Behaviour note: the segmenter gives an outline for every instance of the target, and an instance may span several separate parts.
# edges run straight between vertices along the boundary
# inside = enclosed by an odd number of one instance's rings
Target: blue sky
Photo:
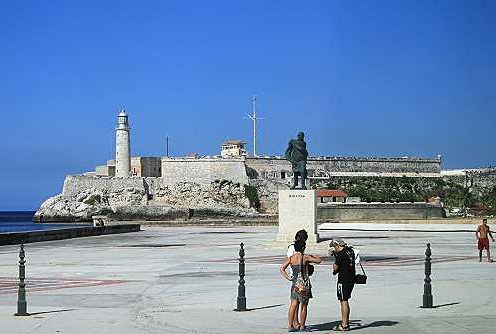
[[[165,154],[165,137],[170,136],[170,154],[217,154],[224,139],[244,139],[251,153],[251,122],[243,117],[251,110],[251,95],[259,95],[261,117],[258,151],[263,154],[282,154],[288,140],[301,130],[305,131],[311,155],[364,156],[444,156],[444,169],[495,166],[496,80],[496,1],[370,1],[50,1],[0,1],[0,210],[36,209],[43,200],[61,191],[64,176],[91,170],[114,156],[114,130],[119,109],[125,108],[130,115],[133,155],[158,156]]]

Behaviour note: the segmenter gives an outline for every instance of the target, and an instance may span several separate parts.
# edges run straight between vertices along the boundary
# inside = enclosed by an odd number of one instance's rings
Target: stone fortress
[[[245,142],[238,140],[230,140],[223,143],[220,155],[199,157],[195,155],[190,157],[131,157],[130,150],[130,129],[127,115],[123,110],[118,117],[118,126],[116,130],[116,160],[108,160],[106,165],[97,166],[94,173],[85,173],[86,176],[123,178],[130,177],[154,177],[161,178],[161,182],[168,184],[175,183],[179,181],[191,181],[201,183],[210,183],[216,180],[225,179],[240,182],[247,183],[249,179],[258,179],[276,181],[289,184],[292,174],[290,163],[283,156],[248,156],[245,147]],[[434,159],[405,157],[397,158],[329,157],[331,156],[309,157],[307,166],[309,179],[318,180],[327,179],[334,176],[396,176],[425,177],[441,177],[441,154]]]
[[[48,199],[35,215],[43,220],[90,220],[92,215],[106,214],[118,219],[160,219],[234,215],[252,215],[258,212],[275,213],[277,209],[277,191],[289,188],[292,176],[291,164],[283,156],[248,156],[244,141],[232,140],[223,143],[220,155],[211,156],[169,157],[131,157],[131,129],[127,112],[121,111],[118,116],[116,131],[116,157],[103,165],[97,166],[94,172],[67,176],[64,182],[62,194]],[[403,177],[425,179],[452,177],[465,184],[478,182],[478,176],[494,175],[493,170],[442,171],[441,166],[442,159],[439,154],[435,159],[406,157],[394,158],[331,157],[309,157],[307,163],[309,188],[316,183],[338,178],[355,177]],[[256,189],[259,205],[256,211],[247,195],[247,186]]]

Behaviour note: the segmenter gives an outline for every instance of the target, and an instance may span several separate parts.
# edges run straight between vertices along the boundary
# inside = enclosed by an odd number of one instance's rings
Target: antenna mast
[[[256,129],[257,121],[260,118],[257,118],[256,111],[256,105],[257,97],[255,94],[252,99],[253,105],[253,115],[251,115],[247,114],[247,115],[253,122],[253,156],[256,157],[257,155],[256,151],[257,133]]]
[[[166,139],[166,157],[169,157],[169,137],[167,134]]]

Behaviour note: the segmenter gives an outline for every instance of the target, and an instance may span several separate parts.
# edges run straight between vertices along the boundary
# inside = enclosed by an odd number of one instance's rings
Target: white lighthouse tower
[[[128,120],[128,116],[123,109],[118,116],[118,125],[116,129],[116,165],[115,177],[129,177],[131,168],[130,153],[130,129]]]

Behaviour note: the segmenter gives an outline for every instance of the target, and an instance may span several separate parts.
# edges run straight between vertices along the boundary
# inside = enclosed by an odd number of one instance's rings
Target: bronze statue
[[[299,132],[296,139],[291,139],[289,142],[288,147],[285,154],[286,159],[291,162],[292,166],[292,170],[294,175],[293,181],[293,185],[290,189],[296,189],[298,186],[298,176],[302,177],[301,178],[301,189],[307,189],[305,183],[307,176],[306,163],[308,155],[308,152],[306,148],[306,143],[304,140],[304,132]]]

